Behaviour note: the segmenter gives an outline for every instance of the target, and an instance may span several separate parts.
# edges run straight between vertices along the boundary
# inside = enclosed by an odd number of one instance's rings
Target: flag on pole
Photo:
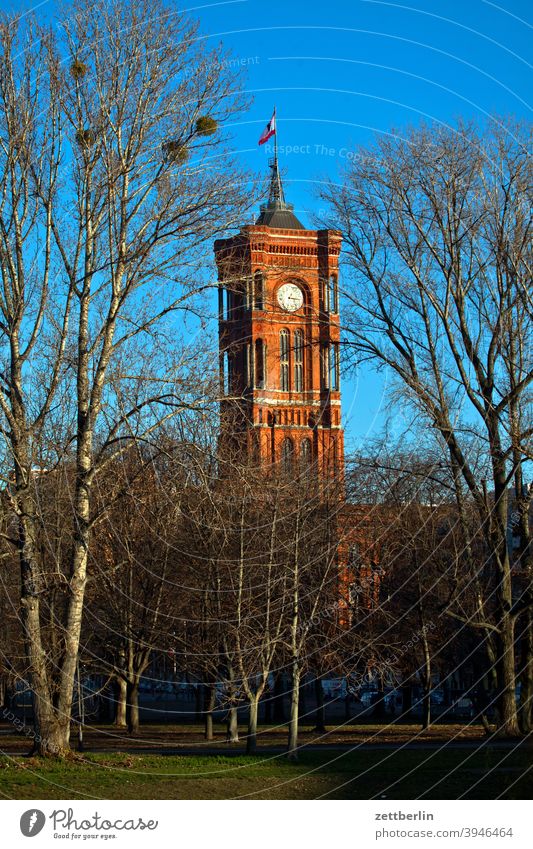
[[[259,146],[265,143],[276,133],[276,113],[275,108],[273,114],[269,122],[266,126],[258,142]]]

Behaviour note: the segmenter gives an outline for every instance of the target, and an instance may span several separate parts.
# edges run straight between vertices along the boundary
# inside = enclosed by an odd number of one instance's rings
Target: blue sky
[[[349,160],[350,152],[379,133],[426,119],[451,124],[458,115],[470,116],[482,121],[495,112],[531,118],[533,7],[525,0],[500,0],[496,3],[481,0],[408,0],[404,3],[357,0],[335,0],[328,4],[297,0],[261,2],[257,0],[241,0],[197,9],[203,31],[223,40],[247,69],[249,93],[255,98],[251,111],[234,130],[242,160],[253,169],[267,169],[268,150],[257,147],[257,137],[277,105],[280,163],[284,169],[287,199],[293,202],[304,224],[319,205],[315,195],[319,181],[327,176],[336,178]],[[343,380],[343,406],[346,424],[347,448],[359,447],[383,425],[383,402],[387,392],[387,377],[363,369],[357,377]]]
[[[230,0],[224,2],[177,6],[200,18],[202,33],[215,43],[222,41],[247,72],[247,89],[253,100],[251,110],[233,127],[237,149],[245,166],[266,171],[269,151],[257,146],[257,138],[277,105],[280,164],[285,172],[285,192],[305,224],[318,206],[315,195],[320,180],[327,176],[336,178],[355,147],[369,141],[374,133],[381,133],[426,119],[451,124],[459,114],[483,120],[495,112],[531,118],[533,7],[527,0],[408,0],[404,3],[375,0],[334,0],[328,4],[302,0]],[[358,446],[382,427],[382,404],[387,391],[386,378],[363,370],[357,377],[343,380],[343,397],[348,447]],[[2,0],[3,9],[30,9],[33,3]],[[44,2],[38,9],[50,14],[54,5]]]
[[[523,0],[501,0],[500,5],[482,0],[413,0],[413,5],[375,0],[335,1],[328,6],[297,0],[261,2],[257,0],[238,0],[197,8],[204,32],[223,41],[248,70],[248,89],[255,101],[249,115],[235,129],[243,159],[254,167],[266,160],[265,151],[256,147],[257,137],[277,104],[279,144],[292,150],[281,158],[287,174],[291,197],[302,212],[313,207],[313,184],[321,174],[335,175],[353,147],[368,140],[373,134],[425,119],[451,123],[459,113],[482,119],[495,112],[530,116],[532,23],[531,4]]]

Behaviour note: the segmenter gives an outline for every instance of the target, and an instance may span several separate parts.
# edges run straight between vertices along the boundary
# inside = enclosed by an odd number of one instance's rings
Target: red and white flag
[[[265,128],[258,142],[259,146],[265,143],[276,133],[276,113],[275,108],[273,114],[269,122]]]

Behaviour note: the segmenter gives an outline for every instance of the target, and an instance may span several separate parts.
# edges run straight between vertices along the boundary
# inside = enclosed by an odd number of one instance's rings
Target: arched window
[[[263,276],[260,271],[256,271],[254,277],[253,308],[257,310],[262,310],[264,307],[264,285]]]
[[[329,389],[329,346],[326,344],[320,344],[320,355],[321,389]]]
[[[247,277],[245,284],[245,308],[248,310],[252,309],[253,303],[253,282],[251,277]]]
[[[265,382],[265,351],[264,344],[262,339],[257,339],[255,342],[255,388],[264,388]]]
[[[252,350],[251,343],[247,343],[245,353],[245,384],[247,388],[251,388],[253,384],[253,373]]]
[[[323,308],[324,312],[329,312],[330,307],[329,300],[330,291],[327,279],[323,279],[322,286],[322,292]]]
[[[329,287],[328,302],[330,311],[336,313],[338,312],[338,293],[337,276],[334,274],[332,274],[329,279]]]
[[[287,474],[291,472],[293,464],[294,452],[294,445],[292,439],[286,437],[281,444],[281,461],[282,471]]]
[[[337,439],[333,437],[331,450],[332,454],[333,471],[336,476],[338,469],[338,452]]]
[[[282,391],[289,391],[289,352],[290,340],[289,331],[283,328],[280,332],[280,387]]]
[[[294,335],[294,387],[296,392],[302,392],[304,388],[304,336],[303,331],[297,330]]]
[[[300,459],[303,465],[309,465],[312,460],[312,444],[310,438],[304,438],[300,445]]]
[[[226,352],[226,370],[225,368],[226,379],[225,384],[226,394],[232,394],[234,387],[234,356],[232,352]]]
[[[329,346],[329,389],[336,391],[339,389],[340,379],[339,356],[339,351],[338,344],[334,343]]]

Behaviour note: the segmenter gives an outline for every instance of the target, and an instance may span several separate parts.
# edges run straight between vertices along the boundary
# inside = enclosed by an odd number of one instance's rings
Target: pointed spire
[[[269,161],[271,172],[268,203],[260,206],[260,214],[256,222],[258,224],[265,224],[269,226],[291,229],[303,229],[303,225],[299,221],[294,214],[292,204],[286,202],[278,162],[277,123],[276,109],[275,107],[273,116],[274,124],[274,158]]]
[[[276,106],[274,107],[275,132],[274,137],[274,158],[269,161],[269,165],[271,169],[271,177],[269,195],[269,205],[271,204],[278,203],[285,204],[285,198],[279,169],[278,158],[277,124]]]
[[[277,203],[285,204],[285,199],[278,162],[277,153],[277,144],[276,142],[275,151],[275,157],[268,162],[271,169],[271,176],[269,194],[269,199],[268,201],[269,205]]]

